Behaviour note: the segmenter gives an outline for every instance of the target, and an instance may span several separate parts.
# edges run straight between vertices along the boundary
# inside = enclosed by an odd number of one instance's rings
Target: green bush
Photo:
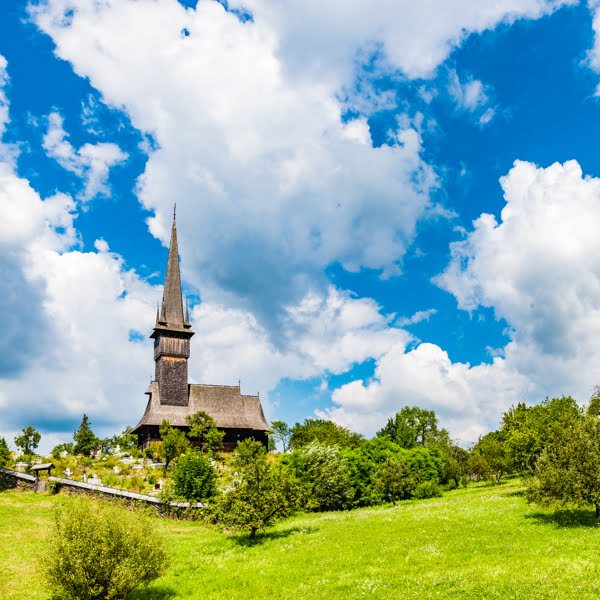
[[[63,486],[63,484],[59,482],[52,481],[50,482],[49,483],[49,489],[51,494],[55,494],[59,493]]]
[[[432,480],[424,481],[417,484],[413,492],[413,497],[417,499],[423,499],[437,497],[443,496],[442,495],[440,488],[437,482]]]
[[[351,482],[346,460],[337,446],[331,447],[316,441],[314,441],[284,457],[284,462],[291,474],[303,484],[307,497],[306,508],[310,510],[319,511],[338,510],[351,508],[355,492]]]
[[[215,494],[216,490],[216,475],[215,470],[210,463],[208,457],[201,452],[193,450],[190,450],[179,458],[173,472],[174,491],[176,495],[190,501],[200,501],[209,498]]]
[[[161,575],[166,567],[167,559],[164,543],[153,529],[151,518],[147,515],[126,510],[119,506],[106,503],[94,503],[92,510],[89,501],[77,501],[57,513],[55,534],[50,540],[49,547],[43,563],[48,582],[54,591],[66,600],[122,600],[135,588],[147,584]]]

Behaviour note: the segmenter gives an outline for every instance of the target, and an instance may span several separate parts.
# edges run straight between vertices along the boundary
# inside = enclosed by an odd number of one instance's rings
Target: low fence
[[[88,495],[99,494],[115,498],[121,498],[128,501],[137,501],[142,502],[159,507],[164,503],[157,497],[127,491],[105,486],[86,483],[64,478],[49,476],[47,482],[53,482],[60,485],[70,493],[79,493]],[[4,468],[0,468],[0,484],[6,487],[28,489],[38,491],[45,491],[45,486],[38,485],[45,482],[31,475],[10,470]],[[177,502],[170,502],[169,506],[173,508],[186,509],[202,508],[208,505],[201,503]]]
[[[3,468],[0,468],[0,486],[2,487],[14,489],[14,488],[35,490],[37,478],[28,474],[18,472]]]

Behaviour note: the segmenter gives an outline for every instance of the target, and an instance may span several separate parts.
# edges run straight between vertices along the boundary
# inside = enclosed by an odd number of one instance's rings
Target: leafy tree
[[[283,448],[283,453],[285,454],[289,446],[289,442],[292,432],[287,423],[280,421],[275,421],[270,424],[273,430],[273,437],[281,443]]]
[[[91,425],[89,419],[85,413],[77,430],[74,434],[75,445],[72,452],[76,455],[80,455],[89,456],[91,452],[97,448],[99,441],[91,429]]]
[[[171,461],[175,459],[185,452],[189,448],[190,443],[185,434],[182,430],[172,427],[167,420],[163,420],[159,430],[162,441],[159,450],[161,456],[165,462],[165,474]]]
[[[415,479],[408,464],[404,461],[390,456],[380,467],[375,478],[376,485],[381,491],[386,496],[395,504],[397,499],[402,499],[408,497],[415,486]]]
[[[297,450],[286,458],[285,464],[298,480],[304,484],[307,494],[307,503],[306,507],[310,510],[334,510],[351,508],[354,493],[347,467],[347,462],[337,446],[328,446],[323,443],[313,441],[308,445]]]
[[[471,477],[478,481],[488,479],[492,476],[490,467],[484,458],[479,453],[472,453],[469,457],[466,468],[467,474]]]
[[[407,406],[402,408],[400,412],[396,413],[394,417],[389,419],[385,427],[377,433],[377,436],[389,436],[392,441],[404,448],[412,448],[416,446],[427,446],[430,441],[435,439],[440,436],[448,437],[447,431],[438,429],[438,420],[434,410],[426,410],[416,406],[410,407]]]
[[[205,454],[195,451],[188,451],[180,457],[174,469],[173,474],[174,490],[176,495],[190,501],[201,501],[212,497],[216,492],[216,472],[209,459]]]
[[[52,451],[52,457],[57,460],[61,457],[61,452],[66,452],[71,455],[73,454],[74,444],[72,443],[62,443],[55,446]]]
[[[598,417],[600,416],[600,386],[596,385],[586,408],[586,415],[592,415]]]
[[[132,590],[153,580],[163,574],[167,561],[167,555],[164,542],[154,529],[152,518],[141,513],[129,511],[118,506],[96,501],[92,507],[89,502],[80,501],[75,503],[69,503],[69,510],[57,514],[55,535],[50,536],[47,554],[43,563],[47,578],[56,595],[67,600],[90,600],[121,599],[127,597]]]
[[[379,468],[388,458],[397,457],[403,450],[386,436],[384,437],[376,437],[367,441],[359,447],[354,449],[345,451],[344,456],[347,462],[347,469],[352,487],[356,490],[353,502],[354,506],[370,506],[380,503],[383,497],[381,489],[377,486],[375,477]]]
[[[485,466],[485,472],[493,477],[494,485],[498,485],[502,476],[511,470],[512,466],[512,460],[500,432],[495,431],[482,436],[473,448],[473,454],[478,456]]]
[[[290,429],[291,433],[289,441],[289,447],[296,449],[306,446],[315,441],[331,446],[337,445],[342,447],[355,448],[362,444],[365,440],[361,435],[350,431],[348,429],[336,424],[331,421],[322,419],[306,419],[303,424],[297,423]]]
[[[516,469],[533,471],[539,457],[545,449],[550,449],[556,442],[564,428],[574,421],[582,419],[583,412],[574,399],[569,396],[557,398],[546,399],[538,405],[529,407],[522,403],[510,409],[503,415],[501,433],[507,452]]]
[[[11,464],[12,460],[12,455],[9,449],[4,437],[0,437],[0,467],[7,467]]]
[[[127,426],[120,435],[115,435],[108,440],[103,441],[102,446],[113,449],[119,446],[121,450],[126,452],[135,450],[137,449],[138,441],[137,434],[131,434],[132,428],[131,426]]]
[[[189,437],[196,441],[201,448],[210,455],[213,455],[221,449],[223,440],[225,436],[225,432],[218,429],[216,421],[204,411],[199,411],[192,415],[187,415],[186,421],[190,427],[189,433]]]
[[[528,488],[528,496],[530,500],[548,504],[577,505],[594,504],[596,513],[596,518],[600,521],[600,420],[594,415],[587,415],[584,419],[572,422],[557,434],[557,443],[550,448],[544,451],[537,462],[536,476]]]
[[[215,503],[214,509],[217,520],[225,525],[239,529],[250,529],[250,539],[254,538],[257,530],[262,529],[265,533],[265,528],[275,520],[289,515],[301,505],[301,490],[297,481],[282,469],[280,465],[273,465],[266,461],[266,450],[262,444],[253,440],[245,440],[238,445],[233,455],[232,466],[240,473],[241,481],[233,491],[226,492],[220,502]]]
[[[39,444],[42,435],[32,426],[28,426],[22,430],[22,435],[15,437],[14,441],[16,446],[21,450],[23,454],[28,455],[33,454]]]

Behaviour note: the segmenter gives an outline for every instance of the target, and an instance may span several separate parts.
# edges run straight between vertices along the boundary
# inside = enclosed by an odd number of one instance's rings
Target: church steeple
[[[177,238],[176,221],[174,216],[172,228],[165,282],[161,310],[161,323],[179,328],[184,326],[184,322],[182,296],[180,275],[178,245]]]
[[[184,317],[179,264],[176,223],[174,214],[162,303],[159,312],[157,309],[157,321],[151,336],[154,340],[155,377],[159,387],[160,404],[183,406],[188,406],[188,369],[187,362],[190,351],[190,338],[195,334],[191,331],[187,303],[185,321]]]

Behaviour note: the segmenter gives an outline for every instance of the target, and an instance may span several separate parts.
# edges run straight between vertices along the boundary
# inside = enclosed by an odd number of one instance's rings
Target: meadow
[[[511,480],[496,488],[484,483],[445,493],[443,497],[344,512],[304,514],[282,521],[252,542],[244,535],[221,531],[196,522],[156,519],[156,530],[166,538],[171,554],[171,564],[165,575],[146,589],[134,592],[132,600],[193,599],[259,599],[452,598],[487,599],[598,598],[600,594],[600,532],[592,510],[557,511],[526,503],[519,480]],[[72,502],[73,497],[14,491],[0,492],[0,596],[3,600],[52,599],[39,572],[44,539],[53,532],[55,506]]]

